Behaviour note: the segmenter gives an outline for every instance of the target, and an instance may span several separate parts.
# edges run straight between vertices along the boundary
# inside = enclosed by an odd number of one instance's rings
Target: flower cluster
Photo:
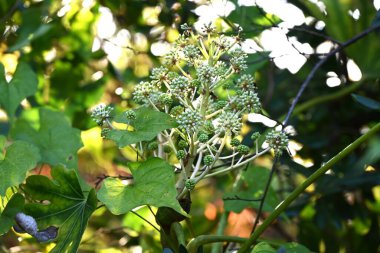
[[[274,149],[276,155],[281,155],[283,150],[287,148],[289,140],[288,141],[288,136],[282,131],[271,130],[266,136],[266,140],[268,143],[270,148]]]
[[[178,76],[171,81],[170,86],[172,93],[176,95],[180,95],[182,94],[183,96],[190,91],[190,86],[188,78],[187,78],[183,76]]]
[[[236,100],[237,108],[245,112],[259,112],[261,108],[261,106],[257,93],[256,93],[253,91],[243,91],[237,93],[237,98]]]
[[[247,61],[248,55],[241,49],[239,36],[231,37],[217,34],[214,27],[207,25],[203,27],[201,35],[197,34],[189,25],[185,24],[181,26],[183,33],[173,45],[172,49],[162,60],[162,66],[153,69],[149,81],[142,81],[136,85],[132,96],[135,102],[166,114],[175,119],[179,126],[173,129],[162,131],[156,139],[135,147],[136,151],[143,156],[153,154],[169,160],[175,155],[183,173],[183,187],[191,191],[197,182],[209,172],[215,164],[230,162],[232,168],[238,168],[240,163],[246,159],[253,158],[252,153],[258,154],[261,143],[260,133],[256,132],[251,137],[255,144],[255,148],[247,146],[239,135],[243,126],[242,119],[244,114],[253,112],[260,113],[261,105],[254,77],[248,73],[243,73],[248,69]],[[277,156],[288,146],[288,138],[285,133],[273,130],[268,133],[265,140],[273,150]],[[112,108],[104,106],[100,106],[93,111],[92,116],[98,124],[103,126],[102,135],[106,136],[112,127],[108,121]],[[135,111],[129,110],[123,115],[131,124],[137,117]]]
[[[245,74],[238,78],[237,83],[239,88],[246,91],[256,91],[257,88],[255,84],[254,79],[251,75],[247,74]]]
[[[214,67],[207,64],[202,64],[204,65],[199,66],[196,71],[197,71],[197,75],[198,79],[201,83],[210,83],[214,80],[217,75],[217,72],[215,68]]]
[[[232,58],[231,56],[230,62],[232,67],[236,73],[239,73],[247,69],[248,65],[247,67],[246,59],[248,56],[239,48],[237,49],[236,49],[232,52],[231,53]]]
[[[188,61],[189,65],[191,66],[195,64],[196,60],[199,60],[200,58],[200,53],[198,48],[194,45],[188,45],[184,47],[183,52]]]
[[[91,113],[91,116],[96,123],[101,126],[105,124],[107,119],[109,119],[113,110],[113,108],[109,106],[103,105],[105,104],[100,104],[93,109]]]
[[[228,135],[234,134],[238,134],[239,133],[242,126],[241,119],[238,114],[231,112],[229,112],[223,111],[219,117],[217,119],[217,128],[221,130],[227,134]]]
[[[201,125],[202,123],[202,119],[201,115],[197,112],[190,109],[187,109],[178,117],[177,121],[179,125],[179,129],[180,128],[189,132],[196,132]]]

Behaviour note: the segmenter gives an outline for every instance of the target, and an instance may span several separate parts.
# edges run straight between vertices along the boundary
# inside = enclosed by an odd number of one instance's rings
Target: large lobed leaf
[[[54,226],[58,227],[58,235],[56,241],[56,245],[50,253],[63,253],[61,252],[73,253],[77,252],[81,238],[87,225],[88,220],[91,215],[96,209],[97,201],[93,188],[86,197],[80,186],[76,172],[73,170],[68,170],[62,167],[57,167],[52,169],[52,180],[44,176],[36,175],[28,177],[25,186],[25,191],[32,200],[48,202],[48,204],[32,203],[25,205],[25,212],[29,215],[33,216],[36,220],[40,229],[44,229],[50,226]]]
[[[40,155],[38,149],[32,144],[21,141],[16,141],[6,149],[6,154],[4,159],[0,161],[0,196],[4,196],[8,187],[15,186],[20,184],[24,181],[27,172],[35,167],[40,159]]]
[[[71,127],[70,123],[61,112],[53,111],[42,107],[39,111],[39,128],[37,131],[33,126],[33,122],[27,119],[26,114],[23,118],[18,119],[11,130],[11,135],[14,139],[21,140],[31,143],[38,147],[40,149],[41,157],[41,162],[50,164],[54,166],[60,164],[66,165],[68,167],[73,168],[77,168],[77,151],[82,145],[80,134],[79,130]]]
[[[224,194],[224,199],[230,199],[224,201],[224,206],[227,211],[232,211],[238,213],[242,211],[243,209],[248,207],[257,208],[259,207],[259,201],[254,201],[254,199],[259,199],[262,195],[269,176],[270,171],[268,169],[261,167],[249,167],[242,175],[239,189],[235,189],[232,191]],[[264,211],[272,211],[278,203],[278,199],[274,190],[271,186],[269,189],[263,208]],[[233,200],[237,198],[245,199],[243,200]]]
[[[166,129],[172,128],[178,126],[175,120],[167,114],[145,107],[141,107],[135,110],[136,115],[136,119],[131,123],[134,129],[133,131],[123,130],[112,130],[107,134],[107,138],[111,139],[117,143],[119,147],[122,147],[142,141],[149,141],[153,139],[157,134]],[[115,118],[116,122],[128,124],[131,122],[122,114]]]
[[[282,244],[280,248],[276,250],[269,243],[265,242],[259,242],[254,248],[251,252],[252,253],[281,253],[311,253],[311,251],[304,246],[300,244],[294,242]]]
[[[146,161],[139,163],[130,163],[129,166],[133,175],[133,183],[128,185],[124,183],[124,181],[114,178],[108,178],[104,181],[102,186],[98,193],[98,199],[105,204],[110,211],[115,214],[121,214],[126,213],[135,208],[144,205],[150,205],[158,207],[169,207],[182,214],[186,215],[179,204],[176,198],[177,192],[175,186],[174,172],[171,166],[163,160],[159,158],[151,158]]]
[[[20,62],[18,65],[16,70],[11,81],[8,83],[5,78],[5,73],[4,66],[0,63],[0,105],[6,112],[9,117],[13,118],[16,111],[22,100],[29,96],[33,95],[37,90],[38,80],[36,75],[26,63]]]
[[[12,196],[12,197],[7,204],[0,216],[0,236],[8,232],[11,227],[16,224],[14,218],[15,217],[17,213],[22,212],[22,211],[24,207],[24,197],[20,194],[18,193]]]

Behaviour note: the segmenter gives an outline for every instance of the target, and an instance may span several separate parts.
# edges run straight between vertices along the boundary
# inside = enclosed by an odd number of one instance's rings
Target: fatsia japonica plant
[[[98,198],[115,214],[125,213],[140,205],[150,205],[159,207],[155,219],[160,226],[162,245],[176,252],[184,241],[179,241],[180,236],[171,239],[171,230],[178,231],[179,222],[187,217],[191,207],[191,193],[201,180],[235,170],[241,170],[256,158],[273,150],[275,156],[280,156],[288,144],[288,135],[282,130],[269,129],[263,137],[259,132],[252,133],[253,147],[242,144],[239,134],[242,128],[244,115],[251,113],[261,113],[262,108],[253,76],[245,72],[247,54],[241,49],[241,37],[220,35],[210,26],[204,26],[201,33],[197,33],[186,24],[181,26],[184,32],[173,45],[173,49],[164,57],[162,66],[153,69],[149,81],[142,81],[134,87],[133,100],[140,105],[135,109],[115,112],[114,108],[102,104],[92,110],[92,117],[102,128],[102,137],[115,141],[120,148],[128,147],[135,151],[136,161],[128,164],[134,178],[126,185],[119,179],[107,178],[98,193]]]

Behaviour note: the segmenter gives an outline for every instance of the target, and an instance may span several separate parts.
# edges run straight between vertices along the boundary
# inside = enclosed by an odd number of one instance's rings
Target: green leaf
[[[133,182],[128,185],[121,180],[114,178],[108,178],[104,181],[102,186],[98,193],[98,199],[105,204],[110,211],[116,215],[126,213],[135,208],[144,205],[150,205],[158,207],[166,206],[171,208],[182,214],[187,215],[182,209],[176,198],[177,192],[175,186],[175,181],[173,169],[170,165],[163,160],[158,158],[151,158],[146,161],[139,163],[130,163],[129,166],[133,176]]]
[[[42,8],[27,8],[21,12],[22,20],[23,20],[23,24],[17,32],[18,34],[17,39],[12,46],[9,47],[8,51],[10,52],[21,49],[25,46],[29,45],[31,41],[44,35],[54,26],[50,23],[46,24],[41,23],[41,19],[44,14],[42,12]]]
[[[56,245],[50,253],[66,252],[71,253],[76,253],[82,236],[87,225],[88,220],[96,208],[97,202],[95,191],[92,189],[86,197],[80,186],[76,172],[73,170],[68,170],[62,167],[57,167],[52,169],[52,181],[47,177],[38,175],[34,175],[27,178],[25,186],[25,191],[31,199],[38,201],[43,201],[46,203],[33,203],[25,205],[25,210],[26,214],[33,216],[36,220],[40,229],[44,229],[52,225],[58,227],[58,235],[56,241]]]
[[[267,243],[265,242],[261,242],[257,244],[254,248],[251,253],[276,253],[276,250]]]
[[[72,128],[70,122],[65,117],[63,113],[41,108],[39,111],[39,123],[36,124],[27,118],[29,114],[25,113],[22,118],[18,119],[11,130],[11,135],[14,139],[26,141],[33,144],[39,148],[42,157],[40,161],[54,166],[60,164],[66,165],[69,168],[77,168],[77,151],[82,145],[80,136],[80,132],[78,129]],[[37,131],[35,125],[39,126]]]
[[[352,94],[352,96],[357,102],[366,107],[375,110],[380,110],[380,102],[377,101],[366,97],[355,94]]]
[[[7,140],[5,136],[1,135],[0,136],[0,150],[3,150],[5,146]],[[5,156],[6,155],[2,152],[0,152],[0,160],[3,160]]]
[[[9,202],[7,204],[4,210],[1,214],[0,219],[0,236],[8,232],[11,227],[16,224],[14,219],[15,215],[23,210],[24,206],[24,197],[20,194],[16,193],[18,194],[13,195]]]
[[[262,167],[249,167],[242,175],[239,189],[235,189],[230,192],[224,194],[224,206],[227,211],[232,211],[238,213],[247,207],[258,208],[260,201],[254,201],[255,199],[259,199],[262,195],[269,176],[270,170]],[[278,199],[272,187],[269,187],[269,189],[263,208],[264,211],[272,211],[278,203]],[[228,199],[234,199],[232,200],[225,200]],[[237,198],[241,198],[239,199],[235,200]]]
[[[37,90],[38,81],[36,75],[26,63],[20,62],[18,65],[13,77],[11,81],[8,83],[5,78],[5,73],[4,66],[0,63],[0,105],[6,112],[9,117],[13,118],[16,111],[21,101],[25,98],[34,94]]]
[[[287,243],[282,245],[280,248],[281,249],[283,249],[284,250],[280,252],[289,253],[310,253],[311,251],[304,246],[295,242],[290,242],[292,243]]]
[[[21,184],[24,180],[27,172],[35,167],[40,159],[40,155],[38,149],[32,144],[21,141],[16,141],[6,149],[6,154],[4,159],[0,163],[0,196],[4,196],[8,187],[15,186]]]
[[[117,143],[119,147],[122,147],[142,141],[149,141],[153,139],[157,134],[166,129],[172,128],[178,126],[175,120],[167,114],[160,112],[154,110],[146,107],[141,107],[133,111],[137,112],[136,113],[136,118],[131,124],[134,129],[133,131],[123,130],[112,130],[107,134],[107,138],[111,139]],[[128,124],[130,122],[123,114],[119,114],[115,119],[116,122]]]

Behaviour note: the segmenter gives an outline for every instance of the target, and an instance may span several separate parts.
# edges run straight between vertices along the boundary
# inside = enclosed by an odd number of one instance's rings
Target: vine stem
[[[243,244],[238,253],[248,252],[251,246],[256,242],[259,237],[270,225],[298,196],[304,192],[306,188],[316,181],[319,177],[323,175],[334,165],[358,147],[376,133],[380,130],[380,121],[366,133],[357,139],[345,148],[316,171],[309,177],[290,194],[284,201],[279,204],[276,208],[264,221],[262,225],[257,228],[247,241]]]
[[[340,45],[335,49],[328,53],[325,57],[318,61],[302,84],[298,92],[289,109],[285,119],[283,123],[283,125],[287,125],[287,124],[294,109],[304,91],[312,79],[319,68],[331,57],[342,50],[346,47],[347,47],[368,35],[370,33],[380,28],[380,24],[378,24],[370,27],[365,30],[357,35],[348,40]]]
[[[343,43],[339,44],[339,46],[330,52],[323,58],[318,61],[302,84],[286,115],[285,119],[283,122],[284,129],[288,122],[292,114],[295,110],[295,108],[304,91],[309,84],[319,68],[331,57],[337,53],[341,51],[346,47],[354,43],[363,38],[372,32],[380,28],[380,24],[377,24],[368,28],[362,32]],[[265,201],[266,196],[268,188],[271,182],[275,166],[276,159],[275,159],[272,166],[271,173],[266,185],[266,188],[263,195],[257,215],[253,228],[252,233],[253,233],[257,226],[262,212],[262,208]],[[324,100],[314,100],[320,102]],[[305,107],[312,105],[314,104],[309,104]]]
[[[187,249],[189,253],[196,253],[198,249],[201,245],[212,243],[223,242],[228,242],[243,243],[247,241],[247,238],[238,237],[234,236],[230,236],[210,235],[200,235],[189,242],[187,246]]]
[[[260,200],[260,203],[256,218],[252,229],[252,233],[254,232],[260,220],[260,218],[264,205],[267,194],[269,190],[270,184],[271,186],[272,179],[276,169],[277,159],[278,161],[278,156],[275,156],[274,160],[273,161],[271,170],[267,181],[265,187],[263,194]]]
[[[331,101],[336,100],[350,94],[362,86],[365,83],[362,81],[360,81],[341,89],[338,91],[334,93],[330,93],[326,95],[317,97],[313,99],[307,101],[303,103],[296,106],[293,112],[293,115],[297,115],[306,110],[313,107],[323,103]],[[287,115],[280,116],[280,120],[284,120],[286,116]]]

